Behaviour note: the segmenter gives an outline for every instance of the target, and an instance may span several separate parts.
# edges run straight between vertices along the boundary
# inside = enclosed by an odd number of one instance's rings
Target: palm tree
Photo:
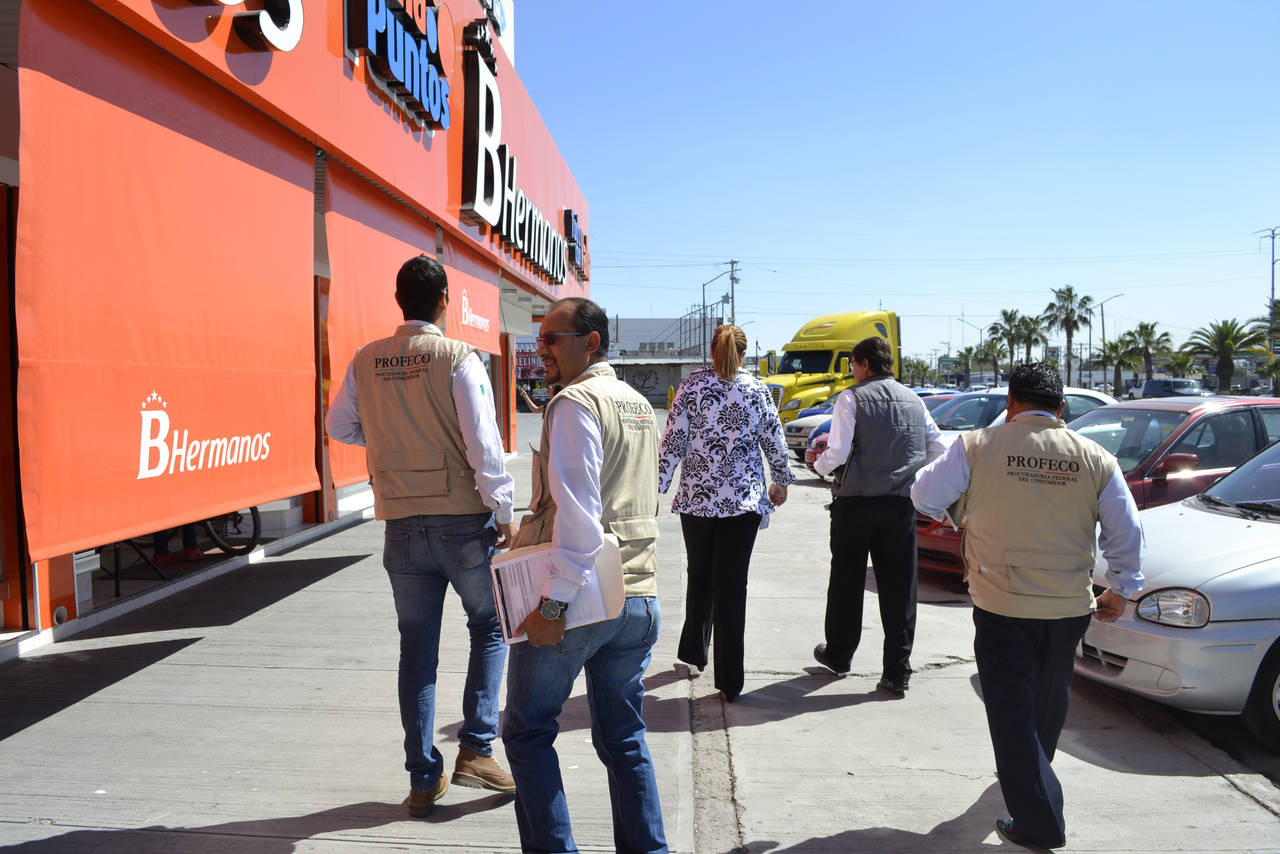
[[[1268,312],[1260,317],[1250,319],[1252,323],[1264,325],[1268,331],[1268,340],[1264,347],[1274,354],[1280,351],[1280,299],[1268,299]]]
[[[987,332],[992,338],[1001,340],[1006,344],[1010,362],[1009,367],[1012,374],[1013,360],[1019,338],[1020,321],[1022,316],[1018,310],[1002,309],[1000,313],[1000,320],[995,321],[988,327]]]
[[[993,385],[1000,385],[999,361],[1005,354],[1004,345],[999,339],[990,338],[980,344],[974,354],[980,364],[989,360],[993,368]]]
[[[1261,362],[1257,368],[1257,372],[1260,377],[1272,380],[1272,387],[1271,392],[1274,396],[1280,389],[1280,357],[1274,356],[1267,361]]]
[[[963,372],[964,380],[962,388],[966,389],[970,386],[972,365],[975,359],[975,347],[971,346],[958,350],[956,355],[958,368]]]
[[[1175,377],[1180,378],[1186,377],[1191,371],[1194,365],[1194,359],[1190,353],[1180,351],[1176,351],[1169,354],[1167,358],[1167,364],[1169,372]]]
[[[1153,322],[1140,322],[1131,334],[1142,355],[1146,379],[1150,380],[1153,376],[1153,365],[1154,357],[1163,355],[1172,348],[1172,340],[1168,332],[1156,332],[1157,323]]]
[[[1267,326],[1263,324],[1245,325],[1235,319],[1210,322],[1208,326],[1194,330],[1182,349],[1192,355],[1218,359],[1215,372],[1218,382],[1218,394],[1229,394],[1234,370],[1234,358],[1245,353],[1267,353],[1263,345],[1267,339]]]
[[[1017,325],[1018,339],[1025,347],[1025,357],[1024,362],[1032,362],[1031,350],[1034,345],[1047,345],[1048,340],[1045,334],[1045,322],[1041,316],[1024,315],[1020,317]]]
[[[1108,342],[1097,351],[1098,359],[1105,365],[1114,365],[1114,370],[1111,394],[1118,397],[1122,382],[1122,373],[1124,368],[1134,368],[1138,363],[1139,353],[1135,346],[1131,333],[1125,333],[1118,338]]]
[[[1072,286],[1068,285],[1061,288],[1051,289],[1055,299],[1045,308],[1042,318],[1050,331],[1060,329],[1065,333],[1066,341],[1065,361],[1066,369],[1065,376],[1070,377],[1071,369],[1073,334],[1082,327],[1090,324],[1089,312],[1093,304],[1093,297],[1077,295]]]

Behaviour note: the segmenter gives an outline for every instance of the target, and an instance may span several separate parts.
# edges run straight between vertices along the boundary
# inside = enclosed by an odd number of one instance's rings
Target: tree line
[[[1268,300],[1266,314],[1244,321],[1236,319],[1216,320],[1193,331],[1186,341],[1175,347],[1169,332],[1159,330],[1157,322],[1139,322],[1135,328],[1120,333],[1102,343],[1080,369],[1101,365],[1104,372],[1113,369],[1112,394],[1121,389],[1123,369],[1142,370],[1150,380],[1157,365],[1165,367],[1174,377],[1184,377],[1191,373],[1197,359],[1216,360],[1215,372],[1220,393],[1229,393],[1235,369],[1234,360],[1246,356],[1261,357],[1257,372],[1261,377],[1271,380],[1273,395],[1280,386],[1280,358],[1273,354],[1280,339],[1280,300]],[[1048,335],[1061,331],[1065,337],[1065,376],[1070,380],[1073,363],[1073,340],[1078,332],[1091,326],[1096,305],[1091,296],[1078,294],[1072,286],[1052,289],[1053,299],[1040,314],[1026,315],[1015,309],[1002,309],[999,318],[985,329],[987,337],[977,345],[963,348],[956,353],[956,372],[964,375],[964,385],[969,386],[971,373],[990,365],[994,376],[999,377],[1002,359],[1010,371],[1016,361],[1032,361],[1032,347],[1048,345]]]

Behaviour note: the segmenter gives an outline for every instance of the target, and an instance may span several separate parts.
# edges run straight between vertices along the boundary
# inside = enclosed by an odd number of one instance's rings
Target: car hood
[[[793,431],[798,428],[810,428],[815,427],[825,421],[831,420],[829,414],[814,415],[799,417],[794,419],[786,425],[785,429],[789,431]]]
[[[1204,588],[1208,585],[1221,586],[1223,576],[1276,560],[1280,555],[1280,522],[1242,517],[1231,511],[1220,512],[1199,508],[1197,499],[1191,499],[1140,512],[1147,549],[1142,571],[1146,579],[1145,591],[1168,587]],[[1099,553],[1094,579],[1102,583],[1106,563]]]

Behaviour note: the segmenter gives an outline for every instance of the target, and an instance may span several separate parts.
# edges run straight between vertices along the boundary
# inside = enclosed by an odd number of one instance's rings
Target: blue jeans
[[[554,742],[559,729],[557,720],[580,671],[586,670],[587,697],[592,721],[592,742],[608,773],[616,851],[631,854],[667,852],[655,772],[646,742],[642,708],[644,689],[642,678],[660,631],[661,611],[656,597],[628,597],[617,619],[569,630],[558,644],[540,648],[524,642],[512,646],[503,734],[504,746],[516,784],[515,809],[523,851],[544,854],[577,853]]]
[[[383,563],[389,577],[397,614],[400,639],[399,704],[405,739],[406,768],[412,789],[431,790],[444,772],[442,756],[433,744],[435,688],[442,615],[447,585],[452,584],[465,609],[470,637],[470,653],[463,700],[463,722],[458,735],[460,744],[483,755],[492,755],[491,743],[498,733],[498,697],[505,651],[493,598],[489,569],[498,530],[492,513],[453,516],[414,516],[386,521]]]

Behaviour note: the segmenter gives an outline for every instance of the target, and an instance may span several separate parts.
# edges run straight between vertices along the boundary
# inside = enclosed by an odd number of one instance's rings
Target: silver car
[[[1148,582],[1115,623],[1092,622],[1078,652],[1077,671],[1089,678],[1192,712],[1243,716],[1248,727],[1267,747],[1280,753],[1280,446],[1277,442],[1198,495],[1141,513],[1148,549],[1143,572]],[[1100,558],[1095,580],[1102,584],[1105,563]]]

